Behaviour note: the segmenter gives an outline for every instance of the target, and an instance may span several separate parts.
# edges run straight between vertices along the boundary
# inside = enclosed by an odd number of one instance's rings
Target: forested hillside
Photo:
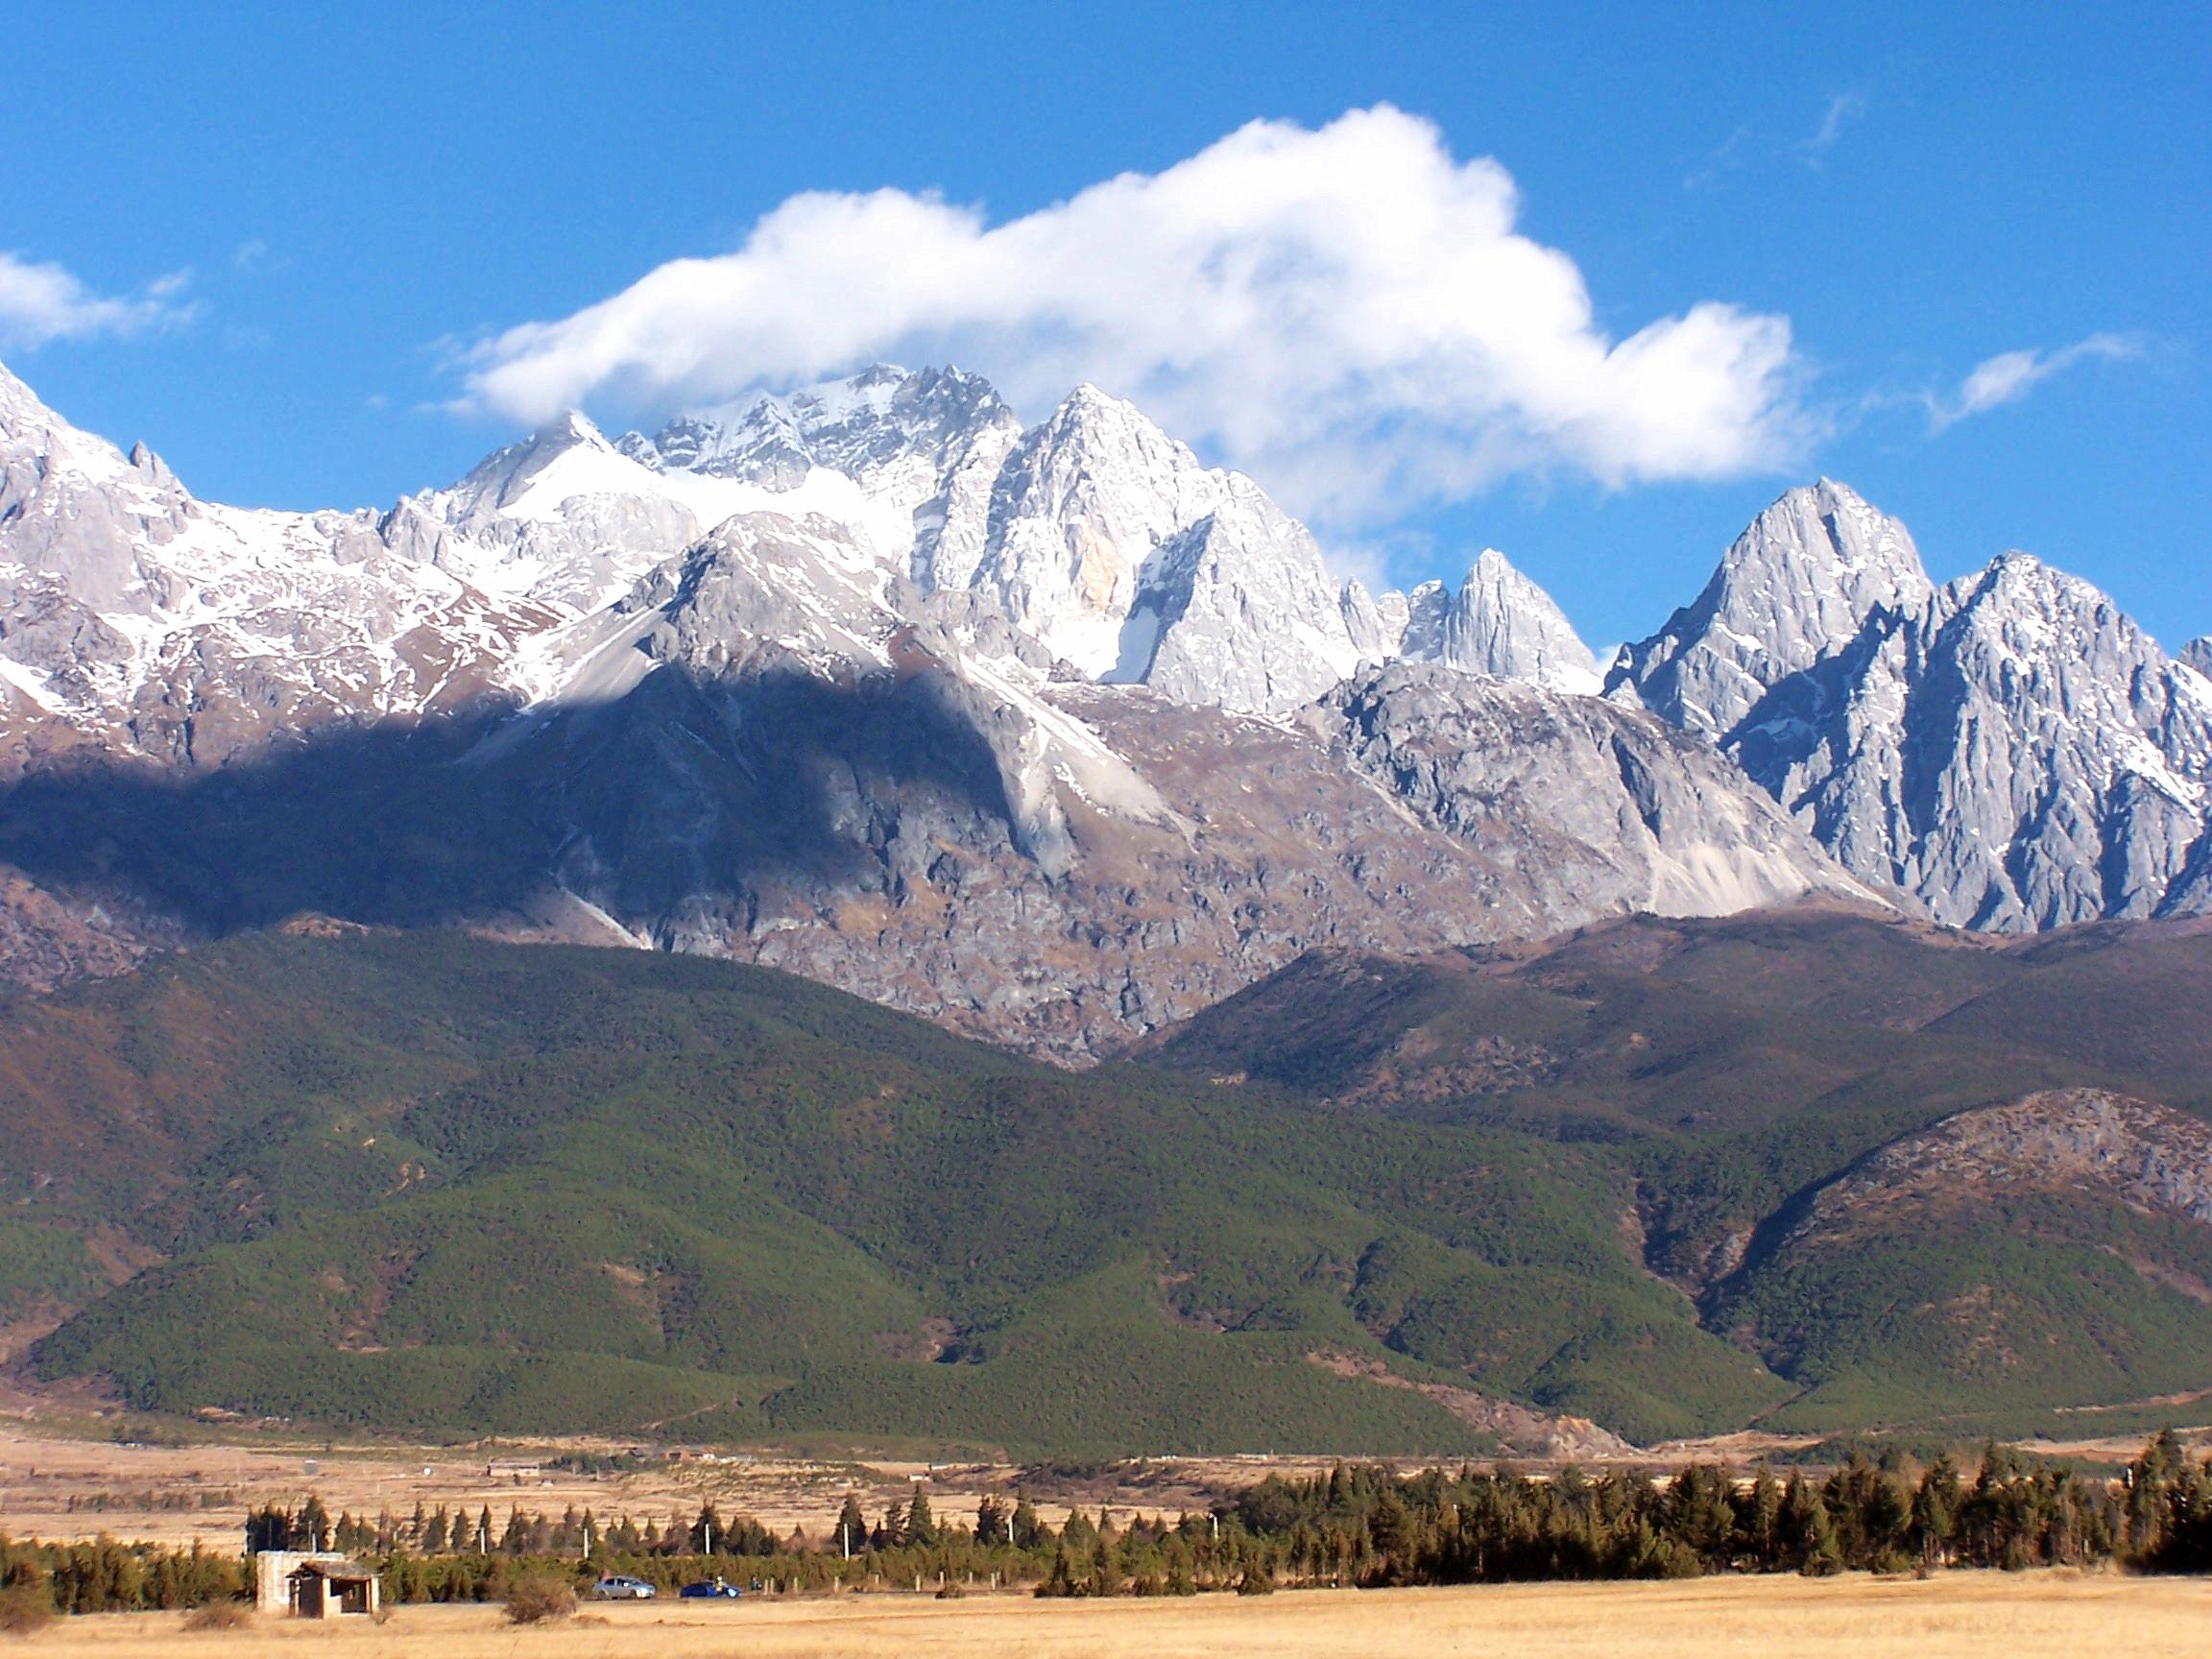
[[[2210,941],[2162,928],[2003,949],[1945,946],[1885,925],[1804,916],[1698,925],[1630,923],[1514,958],[1303,963],[1138,1058],[1073,1074],[1015,1058],[789,975],[666,954],[497,946],[445,933],[248,935],[0,1013],[0,1081],[10,1104],[0,1316],[60,1324],[34,1352],[40,1376],[104,1375],[133,1407],[441,1431],[682,1426],[685,1437],[835,1437],[1060,1452],[1467,1451],[1606,1442],[1563,1412],[1642,1442],[1761,1423],[1815,1430],[2049,1424],[2054,1407],[2116,1406],[2197,1387],[2212,1364],[2212,1230],[2189,1191],[2109,1176],[2114,1160],[2197,1159],[2205,1023],[2187,1019]],[[2156,1043],[2113,1046],[2099,998],[2164,998]]]

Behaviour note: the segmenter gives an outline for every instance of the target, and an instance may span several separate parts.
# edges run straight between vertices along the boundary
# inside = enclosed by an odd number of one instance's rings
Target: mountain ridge
[[[471,922],[511,937],[594,938],[780,963],[1069,1060],[1193,1008],[1318,943],[1352,935],[1410,949],[1561,927],[1617,910],[1845,895],[1887,901],[1832,866],[1723,760],[1634,712],[1437,663],[1360,670],[1345,615],[1354,591],[1327,578],[1312,538],[1242,477],[1208,469],[1127,405],[1088,388],[1025,430],[973,378],[878,370],[833,397],[750,406],[735,435],[706,420],[615,442],[570,417],[497,452],[453,488],[407,498],[382,517],[237,516],[100,456],[132,523],[143,620],[118,622],[70,591],[67,568],[23,572],[50,619],[10,622],[12,783],[0,853],[24,878],[26,969],[52,982],[55,954],[112,967],[111,943],[67,916],[159,917],[169,937],[282,920],[282,902],[343,917]],[[1541,597],[1490,559],[1479,591],[1494,639],[1539,678],[1567,647],[1549,601],[1523,637],[1500,612]],[[1399,767],[1418,728],[1479,735],[1484,754]],[[932,563],[976,551],[967,587],[918,583],[924,532]],[[9,427],[11,452],[71,446],[53,421]],[[179,569],[146,497],[194,529]],[[1053,641],[1089,641],[1097,674],[1070,663]],[[73,643],[108,629],[112,658],[89,661]],[[858,476],[823,469],[810,446],[836,447]],[[986,498],[970,462],[1004,452]]]
[[[1354,940],[1403,951],[1544,935],[1636,909],[1711,913],[1815,898],[1911,908],[1947,924],[2000,930],[2212,909],[2212,681],[2167,658],[2100,592],[2016,554],[1938,589],[1903,526],[1833,479],[1783,494],[1732,544],[1703,593],[1602,676],[1557,605],[1489,549],[1459,585],[1376,596],[1329,577],[1315,540],[1243,476],[1208,468],[1127,403],[1084,386],[1028,427],[975,375],[878,367],[833,385],[679,419],[649,439],[565,417],[382,514],[252,514],[198,501],[153,457],[78,433],[10,376],[0,400],[0,776],[11,974],[43,984],[260,917],[274,889],[335,915],[389,917],[394,870],[423,885],[402,911],[519,937],[585,938],[778,962],[948,1020],[961,1029],[1081,1061],[1320,947]],[[456,839],[445,866],[365,846],[314,851],[259,781],[273,768],[325,791],[316,814]],[[128,820],[161,795],[132,780],[148,767],[194,798],[272,814],[252,850],[209,808],[184,813],[210,840]],[[384,805],[306,753],[358,753],[393,798]],[[135,849],[94,868],[77,844]]]

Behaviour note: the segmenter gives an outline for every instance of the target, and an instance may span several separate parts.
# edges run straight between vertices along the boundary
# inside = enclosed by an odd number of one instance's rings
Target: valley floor
[[[2103,1659],[2203,1652],[2212,1627],[2212,1582],[2062,1572],[2001,1575],[1958,1572],[1923,1581],[1865,1577],[1726,1579],[1653,1584],[1530,1585],[1439,1590],[1286,1592],[1265,1599],[1220,1596],[1171,1601],[1042,1601],[1020,1596],[950,1600],[885,1595],[787,1602],[594,1607],[567,1624],[517,1631],[494,1607],[403,1607],[379,1627],[364,1621],[319,1626],[270,1618],[242,1632],[186,1633],[180,1614],[111,1615],[58,1622],[23,1645],[31,1652],[136,1659],[196,1653],[331,1651],[358,1659],[404,1654],[447,1659],[510,1659],[514,1655],[688,1659],[743,1650],[752,1659],[815,1659],[850,1655],[922,1659],[998,1650],[1042,1659],[1176,1659],[1179,1655],[1298,1659],[1358,1655],[1671,1659],[1719,1653],[1850,1652],[1864,1659],[2036,1659],[2094,1651]]]

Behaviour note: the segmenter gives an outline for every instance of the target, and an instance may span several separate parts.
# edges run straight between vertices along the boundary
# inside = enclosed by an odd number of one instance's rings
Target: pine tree
[[[905,1521],[905,1543],[921,1547],[933,1547],[938,1541],[938,1534],[934,1517],[926,1493],[918,1485],[914,1491]]]
[[[849,1493],[845,1499],[837,1519],[836,1531],[840,1552],[864,1551],[868,1546],[870,1529],[856,1496]]]
[[[1757,1570],[1772,1571],[1782,1558],[1782,1526],[1783,1489],[1770,1467],[1763,1462],[1756,1471],[1752,1486],[1744,1499],[1740,1532],[1742,1544]]]
[[[1026,1495],[1017,1493],[1016,1505],[1009,1524],[1011,1541],[1016,1549],[1026,1551],[1038,1549],[1054,1538],[1052,1529],[1039,1515]]]
[[[1064,1537],[1056,1546],[1052,1561],[1046,1576],[1037,1589],[1036,1595],[1041,1598],[1070,1598],[1081,1593],[1076,1583],[1073,1567],[1066,1542]]]
[[[1843,1564],[1833,1520],[1820,1490],[1794,1475],[1784,1494],[1783,1529],[1789,1561],[1805,1575],[1821,1575],[1840,1570]]]
[[[704,1503],[698,1516],[689,1530],[688,1544],[693,1552],[701,1554],[712,1554],[723,1549],[727,1543],[727,1533],[711,1502]]]
[[[974,1532],[974,1541],[979,1548],[1000,1548],[1011,1540],[1007,1511],[996,1496],[986,1493],[979,1499]]]

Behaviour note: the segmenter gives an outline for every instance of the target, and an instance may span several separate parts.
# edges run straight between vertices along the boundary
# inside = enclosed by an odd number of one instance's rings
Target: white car
[[[606,1575],[593,1585],[590,1596],[598,1599],[652,1599],[657,1594],[657,1589],[652,1583],[635,1576],[623,1575]]]

